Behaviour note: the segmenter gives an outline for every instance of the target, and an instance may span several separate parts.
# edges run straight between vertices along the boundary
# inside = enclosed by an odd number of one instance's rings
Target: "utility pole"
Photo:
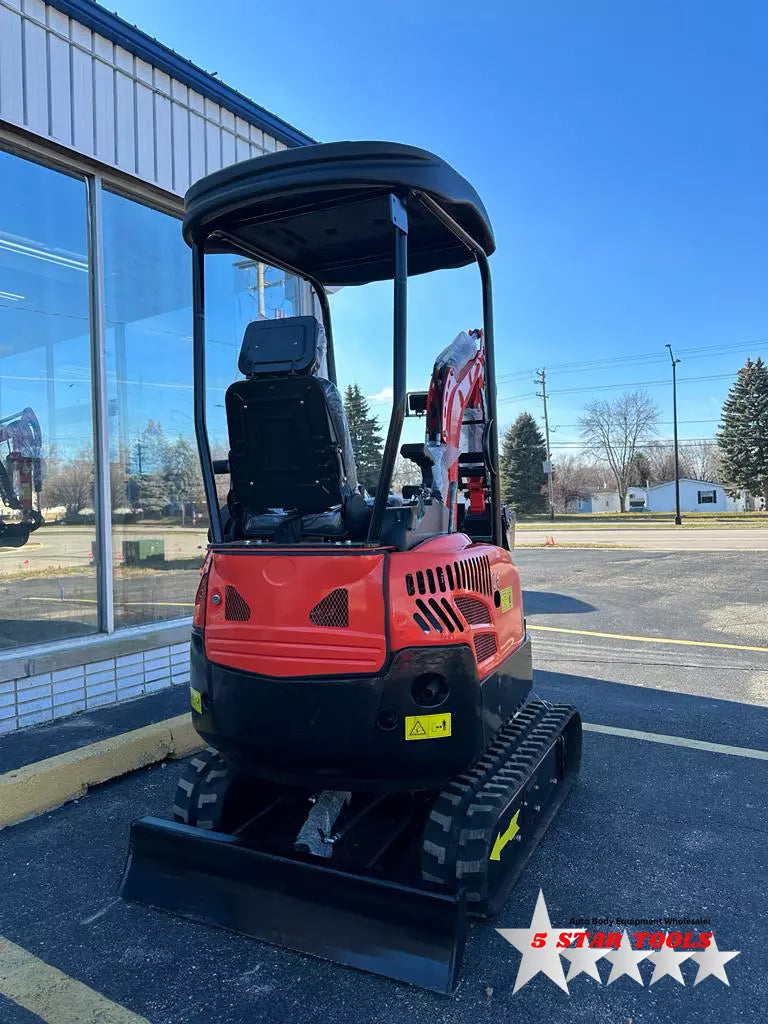
[[[677,407],[676,390],[676,366],[680,363],[680,359],[675,359],[672,349],[671,344],[667,343],[665,347],[667,347],[669,351],[672,367],[673,399],[674,450],[675,478],[675,524],[681,526],[679,459]]]
[[[545,429],[545,433],[546,455],[547,459],[546,466],[548,482],[548,494],[550,510],[550,518],[553,522],[555,518],[553,486],[552,464],[551,455],[548,416],[548,411],[546,385],[546,371],[543,369],[536,372],[536,377],[535,382],[541,386],[541,391],[536,394],[543,399],[543,405]]]

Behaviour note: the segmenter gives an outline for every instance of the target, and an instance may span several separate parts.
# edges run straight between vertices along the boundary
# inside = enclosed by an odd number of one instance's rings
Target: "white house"
[[[680,478],[680,512],[715,512],[738,511],[743,509],[742,499],[731,498],[726,492],[722,484],[686,478]],[[675,482],[672,480],[652,486],[648,490],[647,511],[673,513],[675,509]]]
[[[682,513],[744,511],[744,497],[732,498],[727,494],[722,484],[687,478],[680,478],[680,508]],[[627,498],[627,510],[663,513],[675,513],[675,481],[671,480],[648,487],[629,487]],[[598,491],[579,503],[579,512],[606,513],[619,513],[620,505],[618,491]]]
[[[621,511],[619,495],[617,490],[610,491],[606,490],[592,493],[589,498],[580,499],[578,511],[588,513],[617,513]],[[642,511],[646,509],[646,488],[629,487],[627,497],[627,510],[632,511]]]

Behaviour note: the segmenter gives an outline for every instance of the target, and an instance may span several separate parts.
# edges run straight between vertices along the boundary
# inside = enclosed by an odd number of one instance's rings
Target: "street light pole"
[[[672,367],[673,399],[674,454],[675,474],[675,524],[681,526],[679,460],[677,407],[676,390],[676,366],[680,363],[680,359],[675,359],[672,349],[671,344],[667,343],[666,346],[669,351]]]

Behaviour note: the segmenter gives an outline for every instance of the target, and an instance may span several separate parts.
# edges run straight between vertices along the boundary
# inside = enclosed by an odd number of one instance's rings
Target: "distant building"
[[[722,512],[743,511],[745,507],[744,497],[733,498],[727,494],[723,485],[715,482],[680,478],[680,512]],[[675,513],[675,481],[671,480],[648,487],[629,487],[627,498],[627,511],[640,512]],[[582,513],[618,513],[620,509],[619,493],[615,490],[596,492],[579,502],[578,511]]]

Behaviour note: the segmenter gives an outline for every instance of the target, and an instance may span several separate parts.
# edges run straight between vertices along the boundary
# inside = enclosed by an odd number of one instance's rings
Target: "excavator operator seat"
[[[357,493],[357,476],[350,436],[340,392],[332,382],[317,375],[325,362],[325,337],[321,326],[312,315],[251,322],[246,329],[237,366],[246,379],[236,381],[228,388],[225,401],[230,443],[229,462],[231,489],[228,503],[230,514],[244,536],[271,535],[290,520],[301,519],[292,532],[334,535],[344,531],[341,510],[350,495]]]

